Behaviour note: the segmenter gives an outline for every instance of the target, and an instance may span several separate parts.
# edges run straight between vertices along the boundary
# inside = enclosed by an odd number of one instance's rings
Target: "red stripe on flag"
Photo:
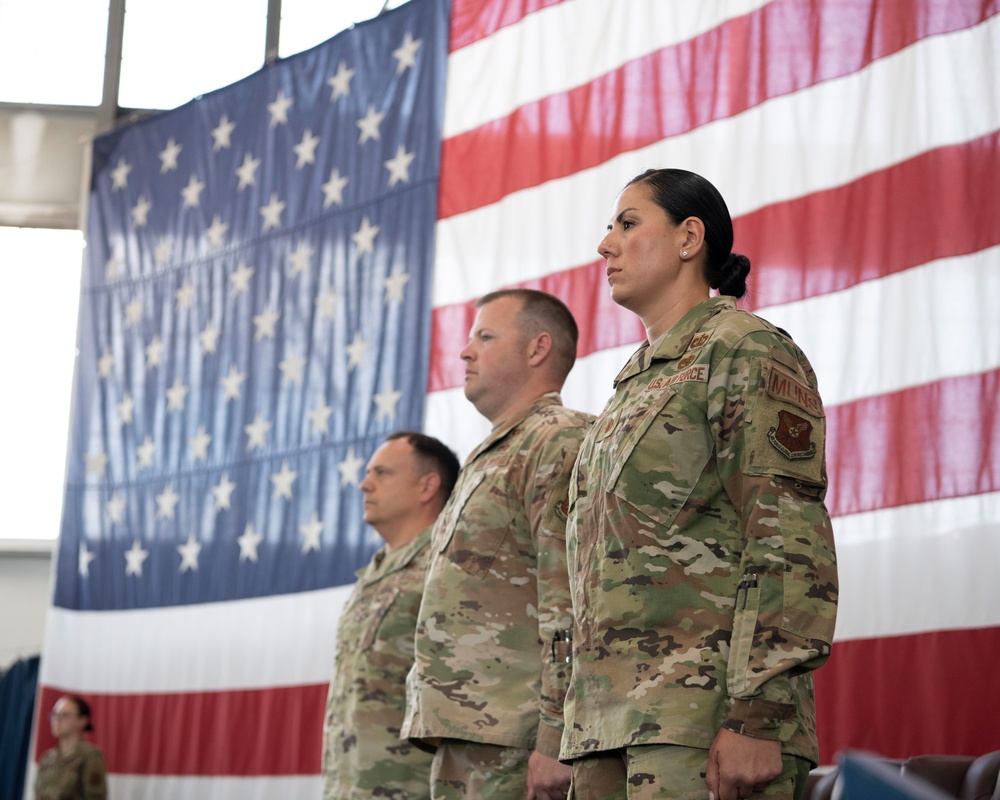
[[[516,3],[512,0],[453,0],[450,36],[450,50],[454,51],[485,38],[503,28],[516,23],[529,14],[544,8],[563,2],[565,0],[520,0]]]
[[[89,738],[103,750],[110,772],[124,774],[202,776],[318,775],[321,768],[323,719],[328,688],[326,684],[251,690],[186,693],[109,695],[82,694],[91,706],[95,731]],[[76,693],[45,686],[40,691],[41,719],[62,695]],[[56,744],[47,726],[39,725],[35,758]]]
[[[954,630],[835,643],[830,661],[815,674],[821,764],[833,764],[837,753],[847,748],[873,751],[890,758],[904,758],[915,754],[942,753],[977,756],[1000,748],[1000,726],[996,725],[1000,706],[996,684],[996,666],[1000,661],[1000,627],[980,629]]]
[[[1000,136],[999,132],[962,144],[934,150],[837,188],[763,208],[734,220],[736,250],[746,253],[754,264],[745,305],[753,310],[846,289],[859,283],[892,275],[937,258],[964,255],[1000,244],[1000,195],[995,188],[1000,181]],[[645,331],[633,316],[610,301],[604,264],[601,260],[516,285],[550,291],[568,304],[581,328],[579,356],[643,340]],[[466,342],[474,311],[471,303],[437,307],[433,310],[429,379],[429,392],[462,386],[465,370],[457,355]],[[851,216],[857,209],[867,209],[862,219]],[[970,183],[967,175],[979,175],[982,179]]]
[[[828,409],[827,455],[830,484],[828,503],[832,516],[1000,491],[1000,369],[984,373],[943,380],[885,395],[872,397]],[[900,456],[906,453],[905,468],[901,468]]]
[[[998,13],[998,3],[969,0],[941,3],[933,0],[893,5],[890,13],[884,13],[878,0],[863,2],[778,0],[754,12],[727,22],[695,38],[635,60],[583,86],[524,105],[509,115],[443,141],[439,209],[441,220],[495,202],[509,194],[604,163],[615,156],[738,114],[759,104],[859,70],[926,37],[971,27]],[[835,43],[828,40],[832,30],[843,33]]]
[[[762,308],[842,290],[864,281],[877,279],[944,257],[964,255],[1000,244],[1000,138],[1000,131],[961,144],[935,149],[837,188],[761,209],[734,220],[736,249],[764,267],[751,273],[752,291],[748,298],[751,308]],[[978,181],[968,181],[968,175],[980,176]]]

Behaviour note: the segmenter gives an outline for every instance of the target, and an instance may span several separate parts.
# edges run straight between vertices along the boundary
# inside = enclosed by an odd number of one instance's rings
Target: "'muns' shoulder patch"
[[[766,390],[769,395],[776,400],[793,405],[815,417],[825,417],[820,396],[803,384],[801,380],[787,373],[773,364],[767,376]]]

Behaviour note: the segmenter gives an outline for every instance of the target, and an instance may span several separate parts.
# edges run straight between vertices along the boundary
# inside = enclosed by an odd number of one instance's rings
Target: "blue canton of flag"
[[[447,34],[447,5],[416,2],[217,92],[96,140],[67,491],[58,560],[55,606],[87,611],[189,604],[295,592],[348,583],[374,549],[363,522],[359,483],[367,459],[388,431],[421,427],[427,380],[431,281]]]

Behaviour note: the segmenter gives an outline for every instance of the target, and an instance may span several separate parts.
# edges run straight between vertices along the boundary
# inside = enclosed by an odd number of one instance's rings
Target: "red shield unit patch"
[[[811,441],[812,423],[786,410],[780,410],[778,414],[778,426],[770,428],[768,439],[773,446],[787,458],[793,460],[812,458],[816,453],[816,445]]]

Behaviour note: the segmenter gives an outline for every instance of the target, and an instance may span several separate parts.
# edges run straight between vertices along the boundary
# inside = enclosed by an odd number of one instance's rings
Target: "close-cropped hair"
[[[416,458],[424,474],[431,472],[437,473],[441,479],[441,489],[439,493],[443,504],[448,499],[457,481],[460,465],[458,458],[452,450],[438,439],[416,431],[397,431],[386,436],[386,441],[405,439],[412,446]]]
[[[564,380],[571,370],[576,359],[579,330],[573,314],[563,302],[551,294],[538,290],[523,288],[495,290],[476,300],[475,307],[480,308],[490,303],[505,297],[514,297],[522,301],[517,320],[523,335],[530,339],[543,332],[549,333],[553,341],[554,363],[558,370],[560,379]]]

